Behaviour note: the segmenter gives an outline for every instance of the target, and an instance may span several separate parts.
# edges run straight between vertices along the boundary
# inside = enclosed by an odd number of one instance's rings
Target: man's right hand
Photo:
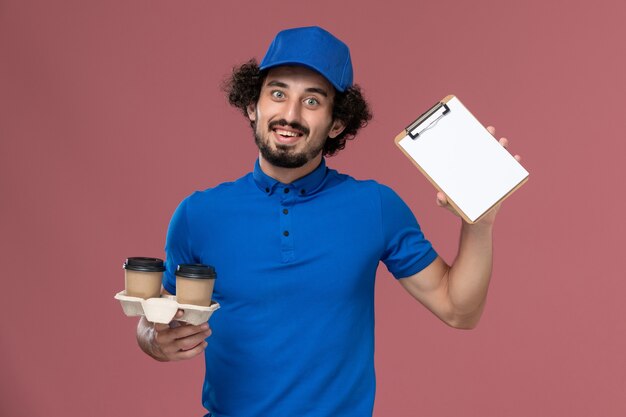
[[[143,351],[155,359],[161,361],[175,361],[193,358],[203,352],[207,345],[206,338],[212,333],[207,323],[196,326],[176,321],[183,315],[183,310],[178,310],[173,320],[170,324],[156,324],[148,322],[143,316],[138,325],[137,337],[139,345]]]

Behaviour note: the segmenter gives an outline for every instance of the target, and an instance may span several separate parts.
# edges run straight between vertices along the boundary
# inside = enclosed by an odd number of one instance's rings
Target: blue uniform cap
[[[310,68],[322,74],[338,91],[343,92],[353,84],[353,71],[349,49],[347,45],[327,31],[319,27],[315,26],[283,30],[276,35],[260,65],[261,70],[283,65],[302,65]]]

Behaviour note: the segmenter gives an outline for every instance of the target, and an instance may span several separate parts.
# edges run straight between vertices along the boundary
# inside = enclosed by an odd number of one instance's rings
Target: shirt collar
[[[264,173],[261,169],[259,159],[257,158],[254,169],[253,174],[254,181],[261,190],[269,195],[270,195],[278,188],[292,188],[300,195],[308,195],[319,188],[327,173],[327,168],[323,157],[317,168],[303,177],[289,184],[284,184]]]

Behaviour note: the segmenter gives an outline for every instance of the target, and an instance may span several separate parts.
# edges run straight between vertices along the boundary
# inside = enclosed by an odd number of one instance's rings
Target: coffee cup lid
[[[180,264],[178,266],[175,275],[187,278],[204,279],[216,279],[216,273],[214,267],[209,265],[199,264]]]
[[[124,269],[137,271],[148,272],[161,272],[165,271],[164,262],[163,260],[158,258],[140,257],[131,257],[126,259],[126,261],[123,265]]]

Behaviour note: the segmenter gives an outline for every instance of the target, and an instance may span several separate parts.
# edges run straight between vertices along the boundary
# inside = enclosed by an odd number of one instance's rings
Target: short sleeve
[[[403,200],[389,187],[380,184],[381,203],[382,231],[384,242],[384,251],[380,260],[385,264],[390,273],[397,279],[414,275],[432,263],[438,256],[431,244],[424,236],[418,223],[412,212]]]
[[[189,228],[187,210],[187,206],[189,203],[189,197],[181,202],[175,211],[170,221],[168,229],[165,248],[166,256],[166,270],[163,276],[163,287],[172,294],[176,294],[176,279],[175,274],[178,264],[196,263],[195,258],[192,252],[191,237],[189,232]]]

